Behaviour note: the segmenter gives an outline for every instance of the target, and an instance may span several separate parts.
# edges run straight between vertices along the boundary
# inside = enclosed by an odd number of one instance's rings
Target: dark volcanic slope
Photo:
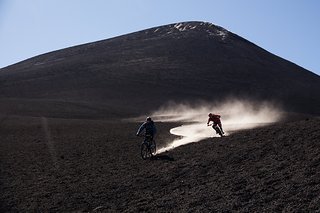
[[[273,55],[248,41],[222,28],[209,23],[197,22],[188,22],[158,27],[110,39],[65,49],[41,55],[0,70],[0,90],[1,112],[11,114],[23,114],[55,116],[63,116],[68,111],[75,111],[74,116],[85,114],[89,116],[107,116],[113,113],[117,115],[124,112],[134,113],[155,108],[169,100],[182,101],[188,101],[196,99],[215,101],[221,97],[236,96],[276,100],[281,102],[290,110],[311,113],[320,113],[320,77],[290,62]]]

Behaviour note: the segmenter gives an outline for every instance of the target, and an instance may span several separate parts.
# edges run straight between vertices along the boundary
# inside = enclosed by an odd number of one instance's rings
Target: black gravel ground
[[[207,139],[198,143],[192,143],[158,155],[151,160],[142,160],[139,155],[140,138],[135,137],[135,132],[139,124],[115,121],[58,119],[36,118],[9,117],[1,119],[0,138],[0,160],[1,164],[0,187],[0,212],[108,212],[112,211],[125,212],[151,211],[178,212],[196,211],[203,212],[221,211],[230,212],[234,211],[245,212],[273,212],[277,211],[292,212],[314,212],[320,210],[320,118],[311,118],[275,124],[267,127],[239,132],[227,137]],[[168,130],[176,125],[172,123],[157,123],[159,131],[157,142],[159,146],[173,139]]]

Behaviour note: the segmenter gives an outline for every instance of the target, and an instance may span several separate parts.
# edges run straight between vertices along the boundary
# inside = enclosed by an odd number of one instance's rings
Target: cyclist
[[[152,141],[154,136],[155,135],[157,130],[156,131],[156,127],[152,119],[150,118],[152,117],[147,117],[145,122],[143,123],[142,123],[137,132],[136,135],[139,136],[141,132],[145,129],[145,134],[146,136],[150,136]]]
[[[223,135],[224,133],[224,132],[222,128],[221,119],[220,121],[221,116],[220,115],[212,114],[214,113],[209,113],[208,116],[209,117],[207,123],[207,125],[208,127],[211,120],[213,123],[212,127],[213,127],[214,130],[216,130],[215,127],[218,125],[220,128]],[[217,130],[216,132],[218,134]]]

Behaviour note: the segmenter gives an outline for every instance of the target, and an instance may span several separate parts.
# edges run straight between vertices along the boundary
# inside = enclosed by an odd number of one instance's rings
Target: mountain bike
[[[216,132],[216,134],[219,134],[222,138],[223,136],[223,134],[221,129],[219,125],[215,124],[210,124],[207,126],[212,126],[212,127]]]
[[[140,148],[140,152],[142,159],[152,158],[156,153],[156,143],[152,136],[150,135],[144,135],[144,139],[142,143],[141,144]]]

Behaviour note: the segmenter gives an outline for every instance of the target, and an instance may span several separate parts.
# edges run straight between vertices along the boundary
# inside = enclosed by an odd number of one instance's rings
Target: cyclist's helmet
[[[146,120],[147,121],[151,121],[151,117],[147,117]]]
[[[210,113],[209,112],[208,117],[212,117],[212,113]]]

